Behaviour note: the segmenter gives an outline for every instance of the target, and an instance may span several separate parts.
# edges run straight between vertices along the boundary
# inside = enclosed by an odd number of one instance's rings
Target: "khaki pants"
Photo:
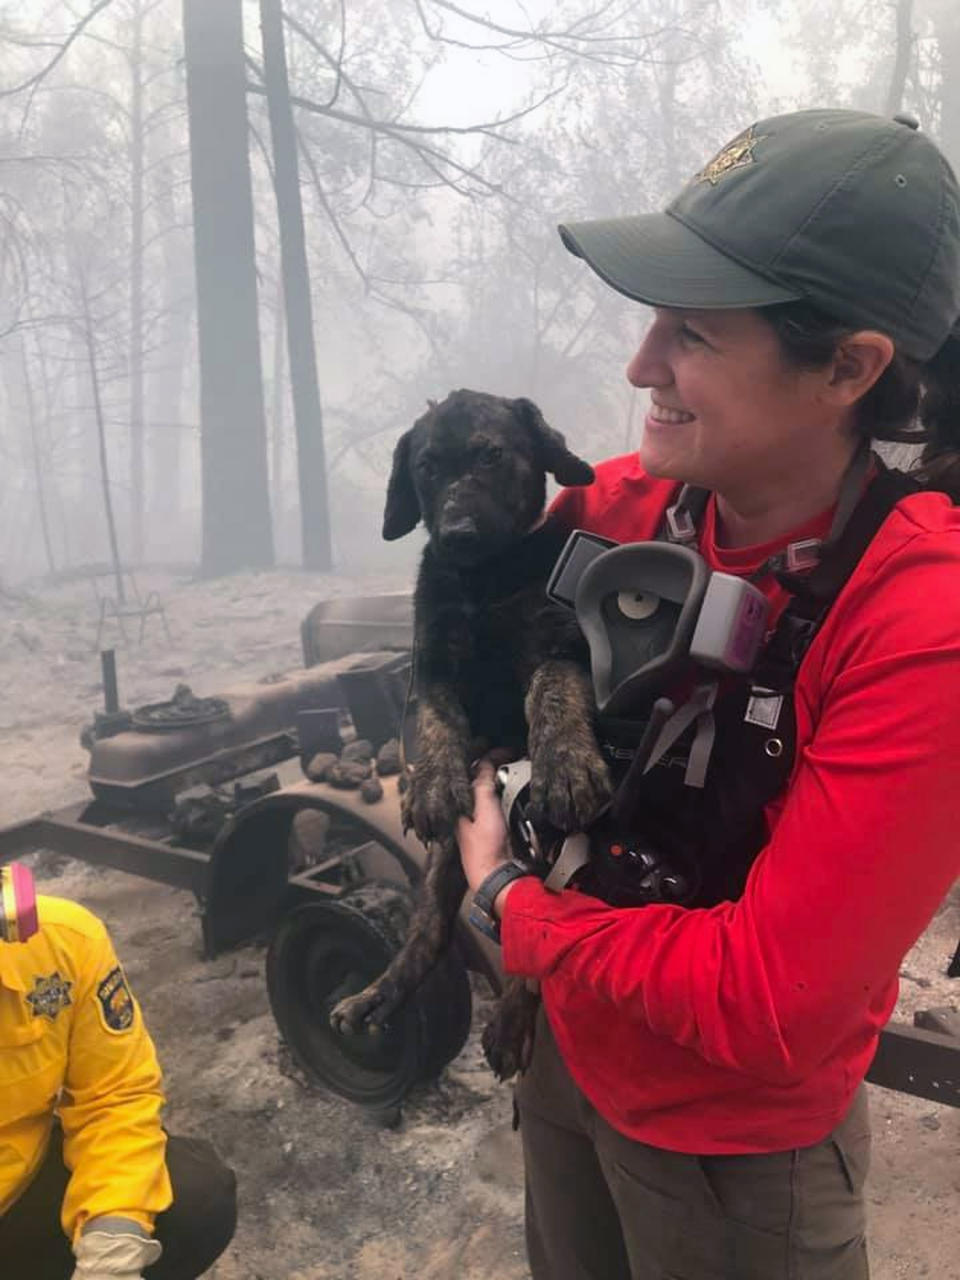
[[[861,1088],[847,1117],[827,1139],[815,1146],[766,1155],[697,1157],[653,1148],[624,1137],[605,1122],[574,1085],[558,1053],[548,1024],[541,1010],[533,1062],[517,1089],[517,1096],[526,1167],[526,1234],[533,1280],[868,1280],[863,1192],[870,1147],[866,1091]]]

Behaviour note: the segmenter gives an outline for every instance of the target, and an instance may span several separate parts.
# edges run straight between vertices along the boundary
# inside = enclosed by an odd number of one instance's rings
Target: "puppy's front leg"
[[[405,943],[382,975],[361,992],[338,1003],[331,1012],[331,1024],[341,1033],[356,1033],[365,1022],[370,1031],[378,1029],[413,993],[450,944],[455,920],[467,886],[456,839],[434,842],[430,847],[419,896]]]
[[[528,746],[532,769],[531,790],[532,816],[564,832],[580,830],[596,816],[611,797],[611,779],[593,730],[594,704],[590,678],[575,662],[552,658],[540,665],[533,674],[526,693],[525,709],[528,726]]]

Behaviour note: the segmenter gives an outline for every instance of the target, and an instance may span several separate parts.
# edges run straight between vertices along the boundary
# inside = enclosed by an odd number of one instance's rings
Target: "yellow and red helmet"
[[[15,942],[24,942],[37,933],[39,927],[37,915],[36,898],[33,876],[29,869],[21,863],[14,863],[0,867],[0,941]]]

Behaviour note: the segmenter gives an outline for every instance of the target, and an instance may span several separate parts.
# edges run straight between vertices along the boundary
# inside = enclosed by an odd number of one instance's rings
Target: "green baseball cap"
[[[691,179],[665,212],[560,225],[562,243],[615,289],[633,299],[655,306],[701,309],[757,307],[803,298],[846,323],[885,331],[906,354],[925,361],[937,351],[960,318],[960,188],[947,160],[911,117],[902,114],[891,120],[853,110],[815,109],[777,116],[751,124]]]

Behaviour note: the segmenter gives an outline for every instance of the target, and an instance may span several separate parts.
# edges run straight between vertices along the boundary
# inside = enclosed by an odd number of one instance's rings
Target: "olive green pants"
[[[863,1187],[869,1161],[870,1141],[866,1091],[861,1088],[847,1117],[828,1138],[815,1146],[764,1155],[698,1157],[654,1148],[628,1139],[606,1124],[572,1082],[541,1010],[533,1063],[516,1089],[526,1168],[526,1234],[532,1280],[868,1280]]]

